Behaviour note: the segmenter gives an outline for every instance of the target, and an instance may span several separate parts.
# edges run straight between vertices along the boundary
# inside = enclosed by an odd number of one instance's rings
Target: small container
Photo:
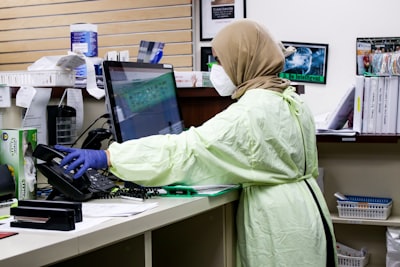
[[[76,110],[72,107],[64,105],[58,106],[47,106],[48,116],[48,128],[49,134],[48,141],[49,145],[53,145],[58,144],[62,145],[73,144],[76,138],[77,133],[76,124]]]
[[[337,249],[338,261],[338,266],[341,267],[362,267],[367,265],[369,261],[369,254],[366,249],[362,249],[359,251],[338,242],[336,244]]]
[[[348,200],[337,200],[338,206],[339,217],[350,218],[375,219],[381,219],[386,220],[389,216],[391,211],[392,203],[392,198],[383,198],[363,196],[345,195]]]
[[[70,25],[71,50],[73,52],[79,52],[83,53],[86,57],[98,57],[98,44],[97,29],[97,25],[86,23],[78,23]]]

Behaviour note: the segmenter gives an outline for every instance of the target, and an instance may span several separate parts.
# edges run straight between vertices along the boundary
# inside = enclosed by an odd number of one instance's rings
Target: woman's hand
[[[106,152],[104,150],[82,149],[66,147],[59,145],[55,145],[54,148],[58,150],[67,154],[60,163],[60,167],[63,167],[67,165],[66,172],[69,172],[73,170],[79,170],[75,173],[74,178],[78,178],[82,176],[89,168],[98,169],[103,169],[108,167],[108,161]]]

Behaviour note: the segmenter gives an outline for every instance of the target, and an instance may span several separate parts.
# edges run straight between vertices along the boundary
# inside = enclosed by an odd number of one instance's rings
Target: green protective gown
[[[197,184],[228,184],[237,183],[243,186],[237,215],[238,251],[237,266],[250,267],[263,266],[290,266],[321,267],[326,265],[326,243],[323,225],[317,206],[306,184],[303,180],[307,179],[314,191],[326,216],[333,237],[333,229],[328,210],[321,192],[316,182],[318,174],[318,163],[314,120],[310,111],[290,86],[282,93],[261,89],[248,90],[238,101],[206,122],[201,127],[193,127],[178,135],[152,136],[126,142],[122,144],[114,143],[110,145],[111,171],[121,179],[145,185],[166,185],[174,183]]]

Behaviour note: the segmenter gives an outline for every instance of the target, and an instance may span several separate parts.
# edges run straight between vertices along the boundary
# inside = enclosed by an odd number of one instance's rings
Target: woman
[[[212,67],[210,78],[216,90],[222,95],[230,95],[237,101],[199,127],[193,127],[178,135],[158,135],[121,143],[112,143],[106,151],[84,150],[56,146],[59,150],[70,153],[60,164],[64,166],[70,163],[69,170],[81,165],[85,166],[76,175],[81,175],[88,167],[99,168],[109,167],[110,171],[122,179],[145,185],[166,185],[174,183],[197,184],[241,184],[243,188],[237,213],[238,253],[237,265],[249,267],[260,266],[337,266],[334,234],[328,210],[316,181],[318,174],[318,163],[314,123],[312,113],[290,86],[290,81],[277,77],[284,67],[284,55],[281,44],[277,43],[266,29],[254,21],[243,19],[229,24],[219,32],[212,42],[213,54],[219,64]]]

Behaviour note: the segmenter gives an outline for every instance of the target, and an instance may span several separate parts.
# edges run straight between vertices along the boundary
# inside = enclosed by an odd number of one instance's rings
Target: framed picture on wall
[[[370,75],[399,75],[400,73],[399,65],[400,41],[400,37],[358,37],[356,40],[356,62],[357,70],[356,74],[359,75],[369,74]],[[387,64],[388,60],[392,62],[392,64]]]
[[[307,43],[295,42],[290,42],[282,41],[283,45],[286,47],[292,46],[296,48],[296,52],[286,58],[285,63],[284,69],[279,75],[280,77],[288,79],[292,81],[326,84],[327,70],[328,48],[328,44]]]
[[[246,4],[245,0],[200,0],[200,41],[208,41],[212,40],[218,31],[226,25],[235,20],[246,17]]]

